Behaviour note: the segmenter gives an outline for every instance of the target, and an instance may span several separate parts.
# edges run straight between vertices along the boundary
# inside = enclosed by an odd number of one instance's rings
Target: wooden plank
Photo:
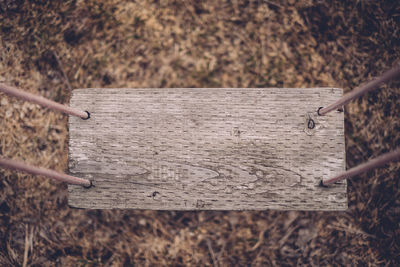
[[[95,186],[89,189],[69,184],[69,204],[74,207],[103,209],[118,208],[169,210],[258,210],[273,209],[314,210],[343,210],[347,208],[346,181],[327,188],[318,187],[320,179],[331,177],[345,170],[344,115],[339,112],[333,112],[325,116],[318,116],[315,111],[321,106],[326,106],[342,96],[342,89],[330,88],[239,88],[233,89],[209,88],[169,89],[79,89],[73,91],[70,106],[91,112],[91,119],[85,120],[70,116],[69,121],[69,170],[72,175],[93,180]],[[309,117],[315,121],[315,129],[307,129]]]

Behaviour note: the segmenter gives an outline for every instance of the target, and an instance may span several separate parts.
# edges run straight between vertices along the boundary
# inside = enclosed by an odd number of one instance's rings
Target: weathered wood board
[[[91,115],[89,121],[74,117],[69,117],[69,170],[72,175],[93,180],[94,187],[88,189],[74,185],[69,185],[69,205],[74,207],[102,209],[121,208],[168,210],[253,210],[275,209],[310,210],[343,210],[347,208],[346,181],[341,182],[327,188],[319,187],[321,178],[328,178],[345,170],[344,114],[336,111],[322,117],[316,114],[318,107],[326,106],[342,96],[342,89],[332,88],[239,88],[232,89],[208,88],[138,89],[103,89],[78,89],[73,91],[70,106],[89,111]],[[308,128],[309,117],[315,121],[314,129]]]

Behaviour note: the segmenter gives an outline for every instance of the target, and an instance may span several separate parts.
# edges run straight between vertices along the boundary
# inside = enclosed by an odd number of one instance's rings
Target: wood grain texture
[[[318,210],[343,210],[347,208],[346,181],[340,182],[326,189],[318,186],[321,179],[331,177],[345,170],[344,113],[332,112],[325,116],[317,116],[316,110],[333,102],[342,96],[342,89],[330,88],[230,88],[116,89],[77,89],[72,92],[71,107],[90,111],[91,117],[88,121],[69,116],[69,170],[72,175],[92,180],[95,186],[89,189],[69,184],[69,205],[74,207],[103,209],[118,208],[169,210],[263,210],[267,209]],[[315,129],[307,129],[309,117],[315,121]]]

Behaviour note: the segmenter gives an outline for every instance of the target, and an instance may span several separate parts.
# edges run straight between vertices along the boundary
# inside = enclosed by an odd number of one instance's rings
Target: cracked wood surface
[[[342,181],[326,188],[317,186],[321,179],[329,178],[345,170],[344,114],[336,111],[320,117],[316,113],[318,107],[326,106],[342,96],[342,89],[332,88],[227,88],[115,89],[100,88],[96,89],[78,89],[73,91],[70,106],[90,112],[91,118],[87,120],[69,116],[69,173],[75,176],[92,180],[95,187],[88,189],[74,185],[68,185],[69,205],[73,207],[99,209],[122,208],[168,210],[261,210],[267,209],[298,210],[343,210],[347,208],[346,182]],[[315,123],[313,130],[308,127],[310,117]]]

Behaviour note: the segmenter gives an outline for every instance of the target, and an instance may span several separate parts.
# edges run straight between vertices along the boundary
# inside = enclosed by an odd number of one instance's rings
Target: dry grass
[[[132,3],[116,1],[33,1],[1,0],[0,8],[0,81],[67,104],[71,88],[102,87],[296,87],[335,86],[350,89],[394,65],[400,56],[400,5],[395,1],[285,1],[196,1],[139,1]],[[66,185],[21,173],[0,170],[0,265],[73,266],[167,265],[302,265],[400,265],[400,164],[392,164],[388,167],[373,171],[349,181],[349,210],[345,212],[282,212],[276,211],[254,212],[170,212],[115,210],[95,211],[70,209],[67,204]],[[61,171],[67,168],[67,117],[0,94],[0,155]],[[369,94],[346,106],[346,134],[347,166],[351,167],[400,146],[400,82],[392,82],[379,92]]]

